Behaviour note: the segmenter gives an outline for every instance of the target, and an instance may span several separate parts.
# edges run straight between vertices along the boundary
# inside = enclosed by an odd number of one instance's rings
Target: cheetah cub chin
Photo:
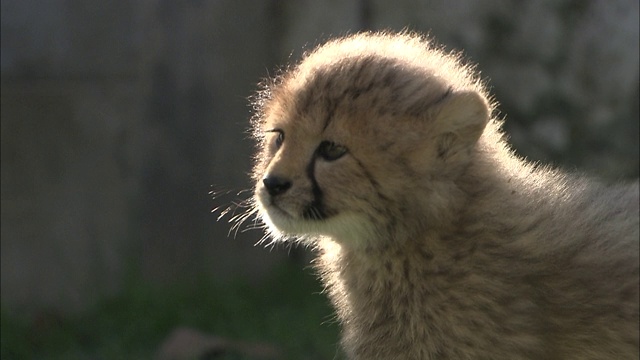
[[[506,143],[499,121],[492,117],[496,106],[476,70],[417,34],[365,33],[330,41],[305,55],[300,62],[264,84],[254,99],[256,114],[251,122],[259,148],[253,173],[255,183],[255,208],[274,241],[303,241],[318,251],[318,271],[343,326],[342,346],[350,359],[639,359],[639,184],[604,186],[599,182],[530,163],[516,156]]]

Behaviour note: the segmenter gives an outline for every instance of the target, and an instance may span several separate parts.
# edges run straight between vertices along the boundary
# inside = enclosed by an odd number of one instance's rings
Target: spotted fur
[[[495,105],[474,68],[463,63],[458,55],[445,52],[430,40],[415,34],[363,33],[331,41],[306,54],[300,62],[267,82],[254,100],[256,115],[252,122],[258,149],[253,175],[256,182],[255,207],[275,241],[297,238],[319,250],[317,266],[343,325],[343,347],[351,359],[638,359],[639,184],[606,186],[597,181],[527,162],[510,151],[495,115]]]

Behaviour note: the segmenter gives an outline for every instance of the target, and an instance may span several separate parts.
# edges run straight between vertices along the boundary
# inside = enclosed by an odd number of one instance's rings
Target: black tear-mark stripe
[[[326,211],[323,202],[323,193],[315,177],[315,165],[318,155],[317,149],[312,156],[311,160],[307,166],[306,171],[308,177],[312,184],[312,191],[313,199],[312,201],[303,212],[303,217],[307,219],[321,220],[327,217]]]

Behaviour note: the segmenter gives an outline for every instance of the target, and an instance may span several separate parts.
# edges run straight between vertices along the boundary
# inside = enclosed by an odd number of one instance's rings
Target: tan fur
[[[593,180],[528,163],[513,154],[501,133],[500,122],[492,118],[495,105],[473,69],[416,34],[366,33],[331,41],[306,55],[300,63],[267,84],[255,99],[257,113],[252,123],[259,148],[254,171],[256,207],[274,239],[300,238],[321,252],[316,264],[343,325],[343,347],[352,359],[638,359],[639,183],[607,187]],[[283,187],[266,189],[264,178],[281,180]]]

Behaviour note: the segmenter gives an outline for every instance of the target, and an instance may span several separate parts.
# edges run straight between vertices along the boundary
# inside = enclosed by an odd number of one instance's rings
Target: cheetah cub
[[[254,99],[256,113],[251,123],[258,147],[253,176],[255,183],[255,209],[274,241],[302,241],[318,251],[317,268],[343,327],[342,346],[350,359],[639,359],[639,184],[613,186],[527,162],[514,154],[507,144],[499,121],[492,117],[496,106],[476,71],[418,34],[362,33],[331,41],[306,54],[300,62],[264,84]]]

